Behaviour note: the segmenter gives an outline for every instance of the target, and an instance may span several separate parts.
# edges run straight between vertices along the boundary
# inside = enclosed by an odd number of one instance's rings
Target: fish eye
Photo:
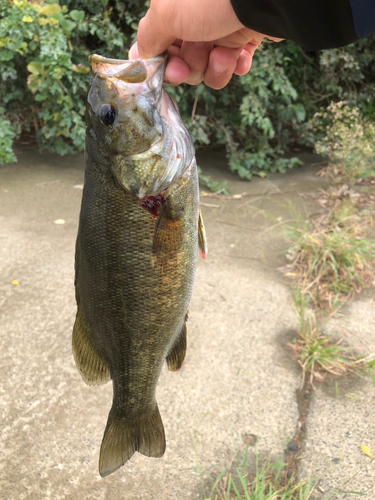
[[[108,126],[113,125],[114,122],[116,117],[116,110],[112,104],[106,103],[100,107],[98,114],[100,119],[104,125]]]

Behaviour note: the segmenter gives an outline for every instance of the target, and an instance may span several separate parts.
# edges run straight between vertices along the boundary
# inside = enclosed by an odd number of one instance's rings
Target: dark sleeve
[[[290,39],[296,42],[306,50],[313,51],[344,46],[375,32],[375,0],[231,0],[232,5],[240,21],[247,27],[264,34],[275,37]]]

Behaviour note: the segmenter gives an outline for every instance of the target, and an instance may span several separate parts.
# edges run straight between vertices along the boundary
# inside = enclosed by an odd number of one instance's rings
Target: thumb
[[[168,19],[169,16],[163,16],[163,13],[158,13],[150,7],[144,18],[142,18],[139,24],[137,36],[137,42],[139,57],[143,59],[154,57],[159,55],[166,51],[169,46],[173,43],[176,37],[174,35],[171,31],[171,23]]]

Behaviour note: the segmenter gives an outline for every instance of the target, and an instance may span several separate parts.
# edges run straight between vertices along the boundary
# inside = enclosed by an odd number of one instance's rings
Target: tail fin
[[[146,456],[159,458],[164,454],[166,445],[163,425],[157,404],[155,403],[155,409],[136,420],[128,419],[121,414],[116,413],[113,407],[110,412],[101,447],[99,462],[99,471],[101,476],[104,477],[114,472],[128,461],[136,451]]]

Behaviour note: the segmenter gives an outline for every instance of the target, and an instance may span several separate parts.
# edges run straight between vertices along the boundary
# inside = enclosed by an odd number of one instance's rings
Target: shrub
[[[194,87],[183,85],[169,89],[178,103],[183,120],[187,125],[198,147],[202,144],[225,147],[230,169],[247,179],[255,174],[264,176],[297,165],[298,161],[285,155],[292,144],[298,143],[313,146],[316,131],[306,128],[307,121],[321,108],[325,109],[332,102],[345,101],[369,120],[375,120],[375,35],[345,48],[325,51],[318,55],[306,55],[294,42],[287,41],[277,44],[264,42],[255,55],[251,72],[243,77],[234,77],[226,88],[216,91],[201,85]],[[10,123],[15,136],[26,130],[35,134],[41,147],[62,154],[84,149],[84,130],[85,95],[89,78],[88,55],[95,52],[108,57],[126,58],[128,49],[135,39],[138,21],[149,3],[138,0],[93,0],[89,2],[85,0],[0,0],[0,97],[4,111],[4,119]],[[9,127],[8,138],[12,134],[10,126],[3,122],[2,128]]]
[[[321,136],[315,146],[316,152],[328,157],[339,169],[341,174],[347,179],[354,181],[357,179],[369,177],[375,175],[375,121],[373,121],[361,113],[358,107],[350,107],[346,101],[332,102],[326,109],[316,113],[310,123],[310,127]]]
[[[13,152],[12,147],[13,142],[15,134],[11,124],[9,121],[4,119],[3,114],[3,110],[4,109],[0,108],[0,164],[17,161]]]
[[[70,9],[66,5],[61,6],[57,3],[32,3],[25,0],[2,1],[0,5],[0,72],[1,76],[0,97],[10,122],[16,124],[18,134],[25,129],[36,133],[37,139],[41,146],[50,151],[62,154],[84,149],[85,135],[85,98],[89,69],[87,59],[91,49],[81,40],[90,37],[95,40],[95,50],[110,55],[120,57],[126,55],[122,53],[125,37],[110,19],[110,10],[88,16],[84,10]]]

